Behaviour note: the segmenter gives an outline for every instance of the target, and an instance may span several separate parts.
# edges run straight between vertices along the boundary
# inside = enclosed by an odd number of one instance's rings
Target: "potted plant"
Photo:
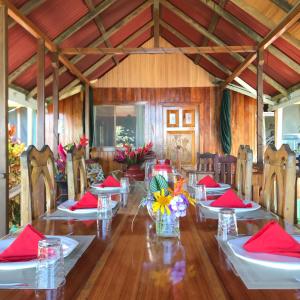
[[[148,157],[152,155],[153,157],[154,153],[152,150],[153,145],[151,141],[142,147],[134,148],[132,145],[126,144],[123,145],[122,149],[116,149],[115,153],[114,160],[118,162],[126,165],[126,169],[125,176],[133,179],[142,181],[143,180],[145,175],[144,170],[141,169],[141,165],[145,160]]]

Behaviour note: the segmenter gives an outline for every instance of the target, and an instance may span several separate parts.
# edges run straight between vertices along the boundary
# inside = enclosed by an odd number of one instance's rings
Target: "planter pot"
[[[141,169],[140,165],[136,164],[134,165],[128,166],[128,167],[125,173],[125,177],[128,177],[129,179],[133,179],[137,181],[143,181],[145,176],[145,174],[144,170]]]

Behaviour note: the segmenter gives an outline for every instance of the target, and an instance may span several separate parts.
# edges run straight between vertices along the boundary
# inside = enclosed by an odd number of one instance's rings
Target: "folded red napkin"
[[[198,185],[204,185],[208,188],[213,188],[220,187],[220,184],[216,182],[213,178],[207,175],[208,176],[206,176],[200,180],[198,181]]]
[[[104,181],[104,182],[99,185],[99,187],[121,187],[120,182],[112,176],[111,175],[107,177]]]
[[[215,207],[235,208],[247,208],[252,207],[252,204],[251,203],[245,204],[244,203],[236,194],[233,190],[229,189],[229,190],[224,193],[224,194],[214,201],[212,202],[210,206]]]
[[[78,209],[82,209],[97,208],[98,204],[98,200],[96,196],[89,192],[86,192],[80,200],[78,201],[74,205],[69,207],[69,209],[73,211]]]
[[[263,228],[249,239],[243,246],[244,249],[250,252],[258,252],[276,254],[276,255],[291,256],[300,258],[300,244],[279,225],[276,221],[272,220],[266,224]]]
[[[27,261],[32,260],[37,258],[38,254],[38,242],[46,237],[29,224],[24,229],[20,234],[9,247],[4,250],[0,255],[0,262],[8,262]]]

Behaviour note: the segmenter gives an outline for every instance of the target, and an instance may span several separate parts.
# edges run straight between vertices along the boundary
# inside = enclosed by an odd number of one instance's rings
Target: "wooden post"
[[[45,143],[45,43],[44,39],[38,39],[37,44],[37,61],[38,69],[37,67],[38,72],[37,77],[37,149],[41,149]]]
[[[159,23],[160,14],[159,9],[159,0],[154,0],[153,7],[153,11],[154,29],[154,47],[157,48],[159,47],[159,38],[160,34],[159,27],[160,26]]]
[[[57,53],[52,53],[51,60],[52,60],[53,76],[53,149],[53,153],[55,160],[57,157],[57,147],[59,143],[58,127],[59,113],[59,66],[58,53],[56,52]]]
[[[90,141],[90,126],[89,128],[90,120],[90,116],[89,99],[89,86],[87,83],[85,86],[85,121],[85,135]],[[86,150],[86,159],[89,159],[89,145],[87,145]]]
[[[0,0],[0,154],[0,189],[1,193],[0,200],[0,237],[6,234],[8,230],[8,203],[9,199],[8,182],[8,52],[8,28],[7,11],[7,7],[4,1]]]
[[[258,51],[257,58],[258,56],[257,63],[257,163],[262,165],[263,161],[264,148],[263,139],[264,134],[263,117],[263,105],[264,107],[263,100],[263,71],[264,57],[264,53],[263,49],[262,49]]]

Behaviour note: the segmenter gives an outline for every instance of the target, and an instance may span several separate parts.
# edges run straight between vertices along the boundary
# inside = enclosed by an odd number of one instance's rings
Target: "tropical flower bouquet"
[[[156,175],[151,179],[149,187],[149,195],[145,198],[144,202],[147,206],[149,214],[155,219],[156,225],[156,232],[158,236],[169,237],[179,237],[179,218],[186,216],[187,209],[190,204],[195,206],[195,201],[188,192],[184,190],[184,184],[185,180],[182,178],[177,179],[174,184],[174,189],[172,190],[165,179],[162,175]]]
[[[70,143],[64,146],[60,143],[58,146],[58,157],[55,161],[57,170],[56,179],[58,181],[66,181],[66,170],[67,152],[72,151],[76,146],[76,148],[80,147],[80,146],[85,148],[88,144],[88,139],[87,139],[84,134],[80,139],[79,143]]]
[[[126,164],[128,166],[139,164],[143,162],[144,162],[145,158],[150,155],[153,154],[152,148],[154,143],[150,142],[141,147],[135,148],[131,145],[127,144],[123,144],[123,145],[122,149],[116,149],[115,153],[114,160],[120,163]]]

